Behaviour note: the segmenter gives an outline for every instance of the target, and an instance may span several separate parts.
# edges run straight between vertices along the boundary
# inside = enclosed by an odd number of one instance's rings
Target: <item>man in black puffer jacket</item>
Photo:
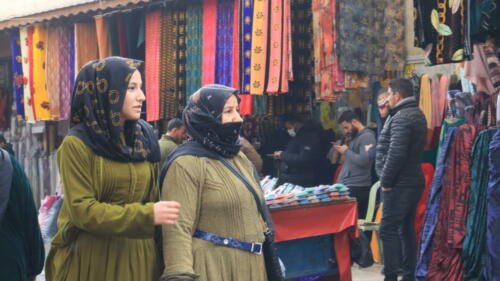
[[[403,277],[404,281],[414,280],[416,261],[416,237],[414,227],[416,208],[425,184],[423,173],[420,167],[426,139],[426,120],[413,95],[413,85],[408,79],[396,79],[390,82],[388,101],[390,109],[390,115],[382,131],[378,141],[376,157],[376,169],[381,181],[383,208],[383,217],[380,229],[385,263],[384,272],[386,281],[397,280],[398,269],[402,268],[404,273]]]

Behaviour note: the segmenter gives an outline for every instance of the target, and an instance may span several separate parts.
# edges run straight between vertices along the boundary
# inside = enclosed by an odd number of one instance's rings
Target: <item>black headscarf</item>
[[[120,125],[121,113],[131,76],[141,66],[142,62],[135,60],[118,57],[110,57],[105,59],[92,61],[86,64],[80,71],[77,77],[72,95],[71,114],[72,127],[69,134],[78,137],[98,155],[118,162],[138,162],[146,160],[157,163],[160,159],[158,142],[151,125],[143,120],[126,121],[123,130]],[[124,140],[120,137],[123,132]]]
[[[233,157],[240,151],[241,145],[239,139],[239,134],[242,122],[235,122],[222,124],[221,119],[224,107],[227,100],[234,95],[237,97],[237,90],[232,88],[221,85],[213,84],[204,86],[191,96],[186,107],[183,112],[183,120],[186,126],[189,135],[196,141],[208,149],[217,153],[225,157]]]

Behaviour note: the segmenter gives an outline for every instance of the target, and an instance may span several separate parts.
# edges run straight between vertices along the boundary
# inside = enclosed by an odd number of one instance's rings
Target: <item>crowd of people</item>
[[[141,119],[141,111],[145,100],[139,68],[142,62],[124,58],[113,57],[87,63],[78,73],[72,98],[71,128],[58,150],[58,167],[64,188],[64,202],[58,217],[58,231],[53,240],[44,265],[47,281],[80,280],[133,280],[266,281],[283,280],[283,276],[269,274],[274,270],[263,249],[267,242],[272,244],[272,221],[268,215],[259,181],[263,163],[262,158],[252,144],[240,135],[243,120],[239,113],[239,100],[237,90],[221,85],[205,85],[191,96],[181,118],[168,122],[167,131],[159,140],[151,125]],[[290,140],[284,149],[273,153],[273,157],[279,161],[279,184],[290,183],[306,187],[333,182],[334,174],[325,175],[324,163],[343,161],[337,181],[349,187],[351,195],[357,199],[359,217],[366,215],[369,191],[373,183],[379,178],[382,190],[383,214],[381,230],[385,263],[384,273],[387,281],[397,280],[399,269],[403,269],[404,281],[414,280],[416,249],[414,223],[416,206],[424,185],[420,164],[426,137],[426,121],[413,95],[412,83],[405,79],[394,79],[386,91],[379,95],[378,104],[381,117],[376,130],[366,126],[356,111],[344,111],[338,121],[345,134],[340,141],[330,138],[312,121],[295,114],[285,116],[282,121]],[[27,179],[3,137],[0,142],[0,253],[0,267],[0,280],[32,280],[42,270],[45,258],[35,207]]]

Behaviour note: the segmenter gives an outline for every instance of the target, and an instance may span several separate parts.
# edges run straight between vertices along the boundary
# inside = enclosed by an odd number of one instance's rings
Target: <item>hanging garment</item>
[[[241,101],[239,106],[240,108],[240,114],[243,115],[252,115],[254,114],[253,107],[253,96],[251,95],[246,94],[244,95],[239,95]]]
[[[465,72],[465,77],[475,84],[477,88],[477,92],[484,92],[490,95],[494,93],[494,89],[492,81],[490,79],[487,63],[487,59],[484,50],[484,44],[474,44],[473,53],[473,59],[470,61],[466,61],[464,66]]]
[[[216,48],[216,52],[215,83],[227,86],[232,86],[232,72],[233,56],[232,52],[233,48],[233,29],[234,20],[233,22],[234,10],[234,0],[217,0],[217,25]]]
[[[417,206],[415,222],[415,230],[417,239],[417,243],[419,243],[424,222],[425,218],[425,213],[427,204],[427,200],[429,195],[431,186],[435,171],[435,169],[433,165],[429,163],[422,163],[421,165],[425,180],[425,187],[420,200]]]
[[[33,89],[32,93],[35,116],[36,120],[50,120],[51,117],[49,100],[46,82],[46,68],[45,70],[47,51],[47,41],[48,29],[41,26],[35,26],[33,36]]]
[[[250,94],[251,70],[251,58],[252,42],[253,10],[253,1],[249,0],[245,0],[242,8],[241,6],[242,14],[242,29],[241,40],[242,44],[240,45],[241,53],[241,79],[240,83],[241,83],[240,89],[242,94]]]
[[[61,26],[51,26],[48,29],[47,45],[46,66],[45,64],[46,69],[47,89],[49,101],[50,119],[53,120],[60,120],[60,92],[61,94],[60,83],[61,78],[60,75],[60,54],[59,50],[61,38],[61,30],[64,28]]]
[[[99,54],[98,47],[94,44],[88,44],[88,42],[98,42],[96,31],[96,26],[94,22],[90,22],[86,23],[75,23],[75,30],[74,34],[75,38],[75,74],[88,62],[99,58]]]
[[[497,49],[493,43],[489,41],[485,43],[484,48],[484,52],[486,60],[486,64],[488,68],[488,74],[491,82],[492,82],[494,90],[494,93],[499,93],[500,91],[500,63],[497,52]]]
[[[124,14],[120,13],[116,15],[116,29],[118,37],[119,55],[119,56],[123,57],[127,57],[128,53],[128,48],[127,50],[128,45],[127,40],[127,34],[125,29]]]
[[[202,85],[215,84],[216,51],[216,29],[212,27],[217,26],[217,0],[208,0],[203,2],[203,48],[202,61],[203,59],[202,68]]]
[[[383,24],[383,38],[385,39],[384,67],[384,71],[403,71],[406,63],[406,48],[401,42],[405,41],[405,0],[394,0],[392,1],[376,1],[379,2],[386,2]]]
[[[19,30],[20,45],[22,58],[23,80],[23,99],[22,99],[24,106],[25,120],[29,122],[34,122],[34,113],[32,103],[31,91],[31,87],[30,66],[28,56],[29,58],[29,50],[32,45],[32,31],[33,27],[21,27]],[[31,30],[31,32],[28,31]]]
[[[339,9],[337,17],[339,32],[339,51],[340,69],[344,71],[354,71],[377,75],[383,74],[384,68],[382,67],[386,42],[381,34],[383,34],[384,13],[386,6],[386,1],[341,0],[337,0]]]
[[[470,175],[471,161],[470,157],[474,141],[478,134],[484,127],[480,125],[465,124],[458,128],[455,134],[453,143],[450,149],[449,155],[443,179],[443,189],[440,207],[434,235],[432,242],[432,250],[427,280],[432,281],[440,281],[444,280],[455,281],[459,281],[463,280],[463,261],[461,257],[466,230],[467,206],[471,181]]]
[[[270,6],[271,8],[269,12],[270,22],[269,56],[269,73],[267,83],[267,88],[266,93],[271,94],[277,94],[280,90],[280,82],[282,66],[283,42],[282,43],[283,37],[283,0],[270,0]]]
[[[257,0],[254,2],[253,13],[253,25],[252,29],[253,33],[252,39],[251,58],[251,88],[250,93],[254,95],[263,95],[265,91],[266,76],[267,70],[268,38],[269,10],[269,0]]]
[[[487,251],[485,272],[486,280],[500,280],[500,266],[498,257],[500,256],[500,238],[498,234],[500,233],[500,151],[500,130],[497,130],[490,143],[489,150],[490,148],[489,155],[488,169],[489,177],[487,191],[487,214],[486,245]]]
[[[60,109],[60,119],[65,120],[69,119],[70,115],[71,107],[71,95],[73,87],[74,79],[74,44],[73,27],[72,26],[68,27],[62,27],[59,29],[60,35],[60,39],[58,48],[59,58],[59,69],[57,70],[59,73],[59,85],[60,93],[59,91]]]
[[[434,0],[430,1],[418,0],[414,0],[415,18],[415,35],[418,46],[426,50],[426,63],[430,65],[450,63],[454,63],[471,58],[472,49],[468,25],[469,25],[469,8],[465,1],[458,1]]]
[[[138,11],[133,11],[131,12],[123,13],[126,37],[127,41],[127,53],[126,57],[136,59],[141,59],[144,55],[139,53],[138,49],[139,49],[138,43],[140,28],[143,27],[144,16],[142,12]]]
[[[432,131],[433,127],[432,126],[432,104],[431,85],[429,76],[425,73],[421,78],[420,86],[419,105],[420,108],[424,114],[427,122],[427,139],[426,146],[428,149],[432,138]]]
[[[282,54],[282,58],[281,83],[281,93],[287,93],[289,90],[289,81],[293,81],[293,68],[292,45],[292,37],[291,14],[291,5],[290,0],[283,0],[283,22],[283,33]]]
[[[95,33],[97,37],[97,42],[99,53],[99,59],[103,59],[112,55],[110,42],[109,39],[109,33],[108,22],[104,16],[100,15],[94,17],[95,19]]]
[[[231,87],[239,90],[240,82],[240,56],[239,52],[240,48],[240,1],[234,1],[234,7],[232,13],[233,13],[232,32],[233,30],[232,37],[232,78],[232,82]]]
[[[25,82],[25,78],[23,75],[23,67],[22,63],[23,59],[21,51],[21,44],[19,30],[15,29],[10,32],[11,61],[13,78],[12,79],[13,83],[14,97],[15,101],[17,118],[20,119],[25,119],[23,100],[23,93]]]
[[[188,5],[186,13],[187,13],[186,56],[186,100],[202,86],[201,82],[202,64],[202,56],[203,44],[202,40],[203,32],[203,8],[202,1],[198,0]],[[162,74],[166,76],[166,73]]]
[[[476,38],[483,38],[492,33],[500,29],[500,8],[497,1],[493,0],[483,0],[481,1],[471,1],[472,5],[470,7],[470,29],[471,37]]]
[[[116,14],[114,14],[105,17],[106,25],[108,32],[107,31],[108,36],[109,44],[111,52],[111,56],[119,56],[120,54],[119,41],[119,37],[117,25]]]
[[[159,104],[160,98],[159,88],[160,84],[160,29],[161,11],[157,10],[146,15],[146,52],[145,67],[146,107],[146,117],[147,121],[156,121],[160,119],[160,108]]]
[[[177,68],[176,63],[177,58],[176,55],[176,41],[177,35],[174,17],[174,9],[167,10],[163,10],[161,16],[161,23],[160,30],[161,38],[160,58],[160,71],[162,74],[160,78],[160,119],[168,119],[169,113],[173,111],[175,107],[175,97]]]
[[[434,233],[437,222],[441,202],[443,182],[443,178],[447,161],[448,151],[454,135],[456,128],[450,128],[445,134],[444,140],[442,145],[442,149],[438,155],[438,161],[427,201],[427,207],[426,209],[424,223],[420,238],[419,253],[418,253],[416,269],[416,280],[421,281],[425,281],[428,273],[429,266],[429,262],[431,255],[432,242],[434,237]]]
[[[492,138],[497,130],[488,130],[480,133],[476,140],[472,150],[471,183],[467,214],[467,225],[466,234],[463,245],[462,258],[464,262],[464,280],[476,280],[478,281],[485,280],[483,271],[485,262],[486,242],[487,195],[488,181],[488,160],[489,146]]]
[[[254,95],[252,99],[253,101],[253,114],[256,115],[265,115],[267,110],[267,108],[268,96],[262,95]]]
[[[345,88],[348,89],[353,89],[368,88],[369,78],[368,76],[361,73],[355,72],[346,71],[345,73],[344,71],[345,77]]]
[[[186,82],[186,32],[187,28],[186,23],[186,8],[182,6],[175,11],[174,17],[174,23],[176,28],[177,34],[175,43],[176,59],[176,73],[175,102],[174,106],[167,116],[169,119],[179,117],[179,115],[183,110],[186,103],[185,80]]]
[[[8,129],[10,124],[11,108],[11,102],[10,93],[11,92],[6,89],[0,88],[0,130],[6,130]]]
[[[433,83],[432,104],[432,123],[431,125],[433,134],[430,143],[430,148],[434,149],[437,145],[440,138],[441,128],[444,118],[446,107],[446,103],[448,87],[448,76],[443,75],[436,81],[437,83],[435,86]],[[437,90],[433,89],[437,85]]]

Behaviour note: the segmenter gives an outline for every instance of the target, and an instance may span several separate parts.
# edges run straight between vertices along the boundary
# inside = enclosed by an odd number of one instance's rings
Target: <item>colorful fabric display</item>
[[[217,0],[217,15],[216,58],[216,66],[215,83],[230,86],[232,85],[233,47],[233,28],[234,22],[233,18],[234,14],[234,0]]]
[[[46,71],[47,43],[48,29],[38,25],[34,27],[33,38],[33,74],[32,79],[33,83],[32,94],[35,117],[36,120],[50,120],[51,117],[49,99],[46,82]]]
[[[203,28],[203,48],[202,61],[203,59],[202,68],[202,85],[215,84],[216,51],[216,37],[216,28]],[[203,2],[203,27],[213,27],[217,26],[217,0],[207,0]]]
[[[198,0],[187,6],[187,17],[186,52],[186,100],[202,86],[201,80],[202,78],[202,63],[203,37],[203,6],[202,1]]]
[[[489,176],[487,194],[487,225],[486,244],[487,251],[485,265],[486,263],[485,274],[486,280],[498,280],[500,277],[500,262],[498,258],[500,254],[500,238],[498,234],[500,231],[500,174],[500,130],[497,130],[490,143],[489,148],[489,157],[488,168]]]
[[[71,108],[71,97],[75,76],[75,61],[74,38],[74,27],[63,27],[59,30],[60,34],[59,49],[58,51],[59,55],[59,78],[60,76],[59,84],[60,94],[59,92],[60,120],[67,120],[70,118]]]
[[[75,23],[75,55],[76,59],[75,68],[75,73],[78,73],[81,68],[88,62],[99,58],[99,52],[97,44],[88,44],[88,42],[98,42],[95,22],[88,22],[86,23]]]
[[[25,82],[25,78],[23,75],[22,55],[21,50],[21,44],[19,30],[15,29],[10,32],[11,60],[13,79],[14,99],[15,99],[17,118],[20,119],[24,119],[24,108],[23,93]]]
[[[253,34],[252,38],[251,59],[251,78],[250,93],[254,95],[263,95],[265,88],[265,81],[267,70],[268,36],[269,0],[255,0],[253,9],[253,25],[252,30]]]
[[[99,54],[99,59],[104,59],[104,58],[112,56],[111,45],[110,46],[109,33],[108,23],[106,20],[102,15],[97,15],[99,16],[95,16],[95,33],[97,37],[97,43]]]
[[[32,26],[28,27],[21,27],[19,30],[20,43],[21,43],[22,64],[24,80],[23,99],[25,118],[26,121],[31,122],[35,122],[34,111],[32,101],[31,89],[32,87],[32,64],[30,64],[30,59],[32,52],[32,43],[33,27]]]
[[[282,47],[283,31],[283,0],[270,0],[270,4],[271,8],[269,12],[270,16],[270,40],[269,51],[270,55],[269,60],[269,72],[267,84],[267,88],[266,92],[269,94],[277,94],[280,89],[280,78],[281,78],[283,46]]]
[[[252,42],[253,10],[253,0],[244,0],[244,4],[241,9],[243,14],[242,17],[242,28],[241,41],[242,43],[240,47],[242,56],[241,63],[241,69],[240,71],[242,76],[240,82],[241,84],[240,88],[242,94],[250,94],[251,72],[251,62]]]
[[[154,121],[159,120],[160,116],[160,105],[159,107],[160,95],[159,90],[160,84],[160,29],[161,11],[157,10],[146,15],[146,48],[145,71],[146,101],[147,99],[146,108],[146,121]]]
[[[48,28],[47,49],[46,65],[45,66],[46,70],[47,86],[48,98],[49,102],[50,120],[60,120],[60,94],[61,90],[59,81],[61,80],[60,73],[60,50],[61,32],[64,28],[60,26],[52,26]]]

